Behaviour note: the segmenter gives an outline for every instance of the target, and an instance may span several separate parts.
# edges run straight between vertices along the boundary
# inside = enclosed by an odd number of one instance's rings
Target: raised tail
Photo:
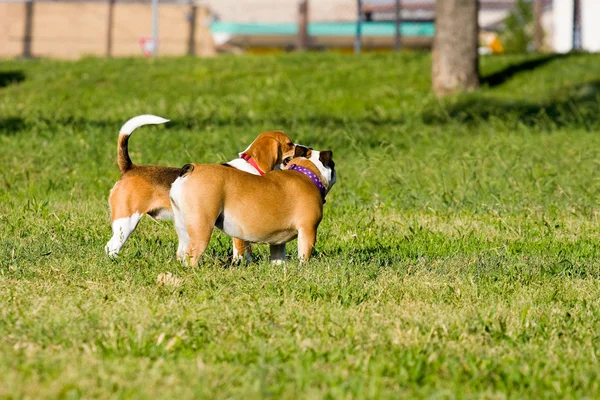
[[[152,115],[139,115],[128,120],[121,128],[119,133],[117,155],[117,161],[121,174],[122,174],[129,170],[133,165],[128,153],[128,143],[129,137],[134,130],[141,126],[152,124],[160,124],[168,122],[170,120],[164,118]]]

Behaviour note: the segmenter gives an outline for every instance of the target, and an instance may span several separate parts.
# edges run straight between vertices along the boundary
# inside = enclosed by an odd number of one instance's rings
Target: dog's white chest
[[[242,226],[234,219],[230,216],[225,215],[222,217],[222,221],[217,221],[216,226],[227,234],[233,237],[241,238],[243,231]]]

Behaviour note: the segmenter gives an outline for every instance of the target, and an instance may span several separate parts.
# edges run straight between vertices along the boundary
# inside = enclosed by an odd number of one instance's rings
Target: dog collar
[[[242,153],[240,156],[240,158],[241,158],[247,162],[253,167],[254,167],[261,176],[265,174],[265,173],[257,164],[254,159],[247,154],[246,153]]]
[[[319,190],[321,194],[323,199],[324,199],[326,194],[326,190],[323,184],[320,179],[316,176],[316,174],[309,169],[305,167],[303,167],[297,164],[293,164],[287,169],[290,170],[294,170],[299,172],[303,174],[312,180]]]

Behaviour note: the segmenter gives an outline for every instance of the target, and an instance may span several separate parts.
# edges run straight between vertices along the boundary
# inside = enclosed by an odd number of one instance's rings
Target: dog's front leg
[[[270,259],[272,263],[277,264],[282,264],[285,262],[286,256],[286,244],[284,243],[282,244],[274,245],[270,245]]]
[[[314,248],[316,241],[316,229],[312,228],[307,228],[305,229],[300,229],[298,232],[298,257],[301,262],[305,262],[308,261]]]

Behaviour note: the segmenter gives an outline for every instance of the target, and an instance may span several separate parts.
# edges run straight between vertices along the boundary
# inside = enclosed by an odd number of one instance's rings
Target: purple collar
[[[319,190],[321,194],[323,199],[324,199],[326,194],[326,190],[323,184],[320,179],[316,176],[316,174],[309,169],[305,167],[303,167],[297,164],[293,164],[287,169],[290,170],[294,170],[299,172],[311,179],[315,185],[316,185]]]

